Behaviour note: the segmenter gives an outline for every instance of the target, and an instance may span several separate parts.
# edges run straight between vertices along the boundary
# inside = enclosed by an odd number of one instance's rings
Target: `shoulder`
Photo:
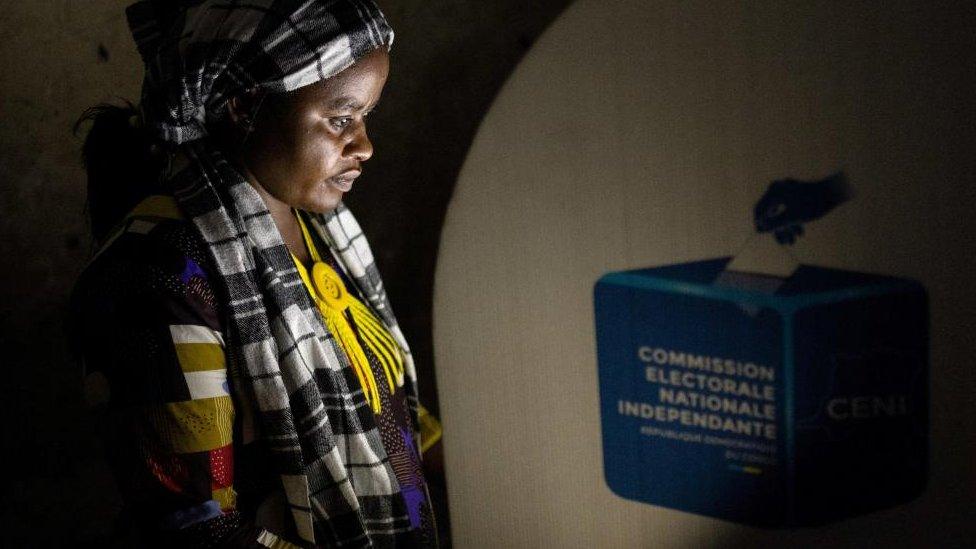
[[[192,224],[181,216],[172,196],[154,195],[141,202],[125,219],[101,247],[78,279],[72,297],[72,309],[83,317],[89,317],[94,313],[114,315],[120,310],[140,310],[147,314],[162,307],[174,315],[189,314],[203,317],[207,324],[216,324],[217,299],[211,284],[212,279],[206,247]]]

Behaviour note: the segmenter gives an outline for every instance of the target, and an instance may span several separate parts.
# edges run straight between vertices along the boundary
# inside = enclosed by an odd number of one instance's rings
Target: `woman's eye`
[[[330,119],[331,125],[337,129],[343,129],[347,127],[352,121],[352,117],[338,117]]]

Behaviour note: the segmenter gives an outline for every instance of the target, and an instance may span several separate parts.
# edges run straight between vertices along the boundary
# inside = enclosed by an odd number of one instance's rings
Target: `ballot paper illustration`
[[[594,287],[604,471],[608,488],[623,498],[762,527],[786,527],[820,524],[906,502],[922,493],[928,471],[928,307],[926,291],[918,282],[901,278],[774,261],[775,268],[761,269],[756,261],[723,257],[699,261],[605,274]],[[820,217],[849,196],[849,189],[832,189],[832,207],[808,207],[791,219],[791,209],[767,204],[755,211],[757,231],[776,246],[788,246],[802,234],[802,224]],[[840,173],[812,184],[790,180],[792,185],[848,185]]]

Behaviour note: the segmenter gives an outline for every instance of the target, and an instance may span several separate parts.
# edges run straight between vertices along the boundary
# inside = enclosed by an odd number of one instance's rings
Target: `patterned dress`
[[[295,547],[287,541],[298,539],[280,504],[280,484],[259,441],[254,441],[248,421],[228,378],[223,344],[221,300],[212,287],[205,247],[192,225],[179,217],[172,197],[152,196],[137,207],[80,277],[72,297],[72,332],[76,348],[85,365],[87,399],[100,410],[104,447],[126,507],[119,519],[119,542],[162,547]],[[382,391],[382,413],[374,417],[409,511],[410,525],[395,541],[394,547],[435,547],[437,542],[429,498],[402,391]],[[368,355],[372,368],[381,368],[375,356]]]

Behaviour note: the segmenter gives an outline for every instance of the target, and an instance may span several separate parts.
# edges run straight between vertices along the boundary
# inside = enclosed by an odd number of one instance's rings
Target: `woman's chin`
[[[322,214],[326,214],[336,209],[340,203],[345,193],[331,188],[320,192],[309,199],[302,209],[313,213]]]

